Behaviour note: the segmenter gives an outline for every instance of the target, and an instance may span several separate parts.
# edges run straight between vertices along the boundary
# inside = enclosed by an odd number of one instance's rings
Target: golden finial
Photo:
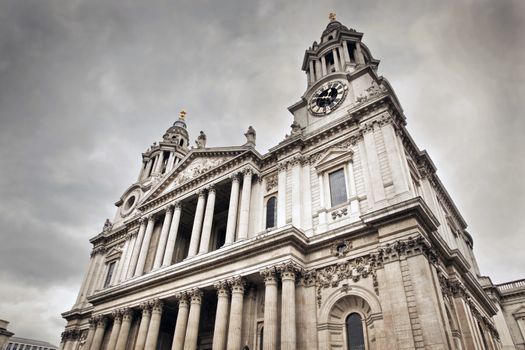
[[[179,116],[180,119],[184,121],[186,116],[186,112],[185,110],[181,110]]]
[[[329,16],[329,18],[331,21],[335,21],[336,19],[336,14],[334,13],[330,13]]]

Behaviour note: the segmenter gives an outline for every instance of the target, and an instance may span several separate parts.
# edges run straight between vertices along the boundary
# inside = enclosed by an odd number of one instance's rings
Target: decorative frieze
[[[82,333],[83,332],[76,328],[74,329],[65,330],[65,331],[61,333],[61,340],[62,342],[71,341],[75,341],[80,339]]]
[[[340,208],[342,209],[336,210],[331,212],[332,219],[335,220],[339,218],[341,218],[348,215],[348,208],[346,207],[344,208]]]
[[[393,261],[397,261],[402,256],[407,257],[422,254],[426,256],[430,263],[437,263],[437,254],[434,248],[430,244],[430,243],[421,236],[414,237],[409,237],[405,240],[400,240],[393,243],[388,243],[383,247],[379,248],[377,253],[372,254],[372,258],[375,264],[379,269],[384,264]]]
[[[377,96],[382,95],[387,93],[387,89],[386,88],[383,84],[379,84],[375,81],[373,81],[371,86],[365,89],[365,91],[358,95],[356,99],[356,104],[360,104],[365,102]]]

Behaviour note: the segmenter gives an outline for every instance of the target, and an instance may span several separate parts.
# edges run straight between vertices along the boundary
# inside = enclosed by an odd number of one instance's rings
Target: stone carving
[[[291,131],[291,135],[289,136],[293,136],[301,134],[302,132],[300,124],[295,120],[294,120],[292,124],[290,126],[292,130]]]
[[[206,146],[207,137],[203,131],[200,131],[200,133],[195,142],[197,146],[198,149],[204,149]]]
[[[335,218],[340,218],[347,215],[348,213],[348,208],[342,208],[342,209],[334,211],[331,214],[333,220],[337,219]]]
[[[174,185],[176,186],[192,180],[202,174],[223,163],[227,158],[223,157],[216,158],[197,158],[182,171],[177,177],[174,181]]]
[[[255,129],[251,126],[250,125],[247,131],[244,135],[245,135],[247,141],[245,144],[245,145],[250,146],[255,146],[256,144],[256,134]]]
[[[352,247],[352,242],[349,240],[340,240],[336,242],[335,242],[331,245],[330,250],[331,254],[337,257],[343,257],[347,255],[350,251]]]
[[[420,254],[424,254],[431,263],[437,263],[437,255],[435,249],[421,236],[416,237],[407,237],[409,239],[397,241],[391,244],[387,244],[383,247],[379,249],[377,253],[372,254],[372,258],[377,268],[380,267],[385,263],[392,261],[398,260],[400,255],[409,256]]]
[[[358,95],[356,99],[356,103],[362,103],[367,101],[373,97],[377,96],[386,92],[386,88],[382,85],[378,85],[377,82],[373,81],[371,86],[369,87],[363,92],[359,95]]]
[[[302,273],[303,269],[296,263],[292,261],[289,261],[275,267],[280,274],[282,279],[296,279],[296,277]]]
[[[177,300],[179,304],[179,308],[181,306],[188,306],[189,302],[189,296],[187,292],[180,292],[175,295],[175,297]]]
[[[269,267],[260,271],[261,276],[265,279],[264,280],[265,284],[269,284],[272,283],[276,284],[277,282],[277,278],[276,271],[275,267]]]
[[[151,307],[151,311],[157,313],[161,313],[163,308],[163,303],[160,299],[156,298],[154,299],[149,301],[150,307]]]
[[[278,178],[277,174],[273,174],[273,175],[268,176],[264,179],[266,179],[266,191],[268,192],[277,187],[278,185]]]
[[[194,288],[188,292],[189,295],[191,299],[191,303],[196,303],[200,304],[202,301],[203,292],[199,289],[198,288]]]
[[[337,288],[341,282],[349,280],[353,281],[355,283],[361,279],[370,276],[372,276],[375,293],[378,295],[379,293],[376,274],[373,261],[369,255],[360,257],[325,267],[317,270],[316,273],[317,297],[318,306],[321,307],[322,298],[321,291],[325,288]]]
[[[232,292],[233,293],[237,292],[238,293],[244,293],[244,290],[246,285],[246,281],[240,276],[236,276],[227,282],[230,287]]]
[[[109,219],[106,219],[106,220],[103,226],[103,232],[107,232],[111,230],[113,226],[113,225]]]
[[[229,293],[229,286],[228,281],[224,280],[220,281],[219,281],[214,284],[214,287],[217,291],[217,295],[227,297]]]

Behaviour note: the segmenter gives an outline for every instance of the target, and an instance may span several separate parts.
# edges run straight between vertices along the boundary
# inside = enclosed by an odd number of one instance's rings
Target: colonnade
[[[311,84],[319,80],[326,75],[329,74],[328,67],[325,56],[332,52],[334,63],[334,67],[336,71],[345,71],[345,65],[351,63],[364,64],[365,62],[360,43],[356,41],[354,52],[355,62],[352,62],[349,53],[347,40],[343,40],[342,42],[336,45],[329,51],[324,52],[320,58],[311,58],[309,62],[309,70],[307,71],[308,81]]]
[[[272,350],[279,348],[283,350],[297,349],[296,308],[296,279],[303,270],[295,263],[290,261],[280,265],[266,268],[260,271],[265,287],[263,349]],[[213,336],[213,350],[237,350],[242,348],[243,342],[242,335],[244,298],[247,282],[244,277],[238,276],[230,279],[214,282],[213,287],[217,294],[217,304]],[[99,315],[92,317],[84,349],[91,350],[100,350],[105,337],[109,337],[106,350],[120,350],[129,349],[132,343],[130,339],[130,330],[134,313],[133,308],[125,307],[114,311],[107,315]],[[197,350],[201,309],[204,294],[202,289],[193,288],[175,295],[178,305],[177,317],[173,333],[172,350]],[[153,299],[139,305],[136,315],[140,317],[138,330],[134,343],[134,350],[156,350],[163,309],[163,300]],[[280,276],[281,282],[281,299],[287,301],[281,303],[281,319],[279,320],[278,299],[278,282]],[[106,329],[110,317],[113,321],[111,329]],[[105,335],[106,330],[110,335]]]
[[[242,193],[240,187],[240,177],[238,173],[231,176],[232,181],[227,220],[225,246],[235,241],[246,239],[248,235],[248,230],[252,181],[253,173],[250,169],[245,169],[242,173]],[[197,192],[198,197],[191,234],[187,258],[202,254],[208,253],[210,244],[216,197],[215,185],[211,185]],[[129,244],[125,245],[122,258],[119,263],[124,267],[119,266],[120,276],[118,280],[128,279],[135,276],[141,276],[144,272],[147,256],[151,241],[154,228],[158,213],[141,219],[139,229],[136,236],[130,237]],[[157,269],[171,264],[175,249],[180,224],[182,208],[181,202],[177,202],[166,207],[152,269]]]
[[[138,181],[146,179],[151,175],[161,175],[162,173],[166,173],[172,169],[181,159],[177,156],[174,149],[165,149],[161,148],[159,152],[153,156],[149,158],[143,158],[143,164],[141,170],[139,174]],[[165,152],[170,153],[166,162],[165,155]],[[163,167],[164,163],[166,163],[166,167],[163,172]]]

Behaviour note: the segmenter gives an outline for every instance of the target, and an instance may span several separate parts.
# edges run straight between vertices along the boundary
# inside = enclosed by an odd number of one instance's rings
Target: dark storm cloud
[[[205,129],[210,147],[244,143],[243,133],[249,124],[256,128],[261,152],[278,143],[289,130],[291,116],[285,108],[297,101],[305,90],[305,76],[300,70],[304,50],[318,39],[327,22],[326,14],[335,10],[343,23],[365,33],[364,42],[381,61],[380,71],[393,85],[408,117],[408,127],[419,146],[428,150],[439,168],[438,172],[470,226],[482,272],[500,281],[523,277],[524,258],[512,250],[523,245],[519,216],[525,208],[523,118],[520,103],[524,95],[524,48],[519,36],[524,30],[524,3],[517,1],[447,1],[358,2],[182,1],[13,1],[0,1],[0,269],[0,317],[10,320],[12,328],[19,336],[35,337],[57,342],[63,323],[58,314],[73,305],[89,255],[88,239],[99,231],[105,218],[114,216],[114,203],[137,176],[141,154],[175,119],[181,107],[189,110],[188,123],[192,137]]]

